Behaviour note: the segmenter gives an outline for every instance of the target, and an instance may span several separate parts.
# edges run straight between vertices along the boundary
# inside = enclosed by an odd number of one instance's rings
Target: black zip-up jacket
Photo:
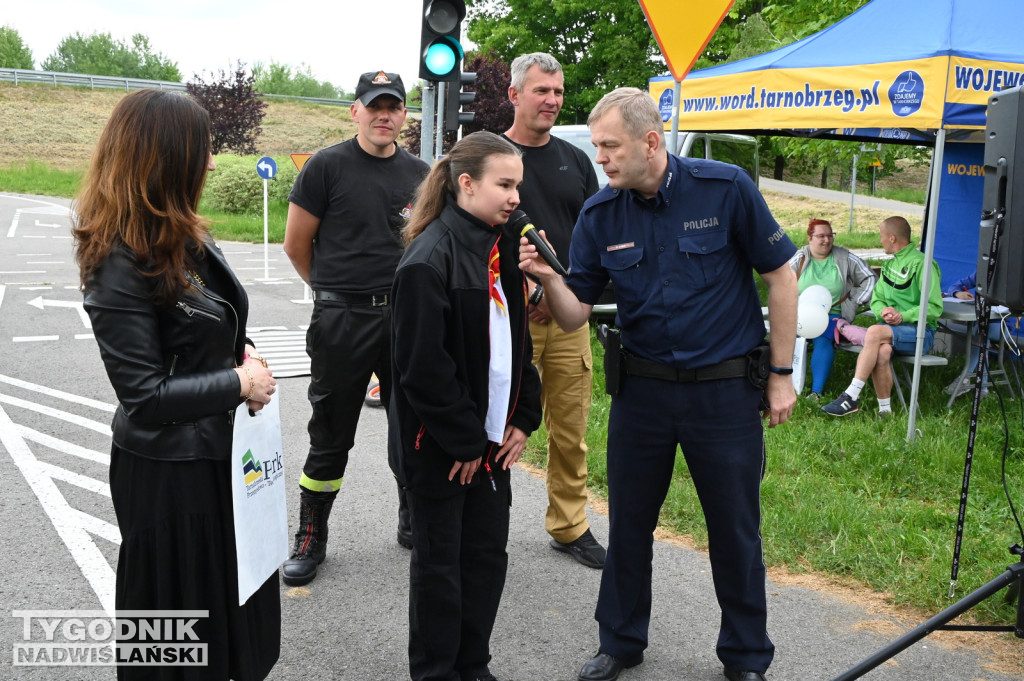
[[[117,447],[146,458],[172,460],[211,459],[227,460],[231,454],[234,409],[241,403],[239,379],[233,368],[242,362],[246,340],[244,332],[248,309],[247,295],[231,271],[220,249],[211,242],[207,244],[205,262],[212,275],[203,281],[233,282],[233,290],[222,296],[201,285],[190,273],[186,275],[193,287],[183,291],[175,305],[157,306],[153,301],[155,279],[140,272],[133,253],[125,245],[118,245],[90,278],[83,298],[107,373],[119,401],[112,423],[113,441]]]
[[[426,496],[445,497],[467,489],[447,476],[455,460],[467,462],[483,456],[484,462],[470,484],[490,484],[487,477],[510,474],[493,461],[499,447],[488,442],[484,427],[488,401],[490,303],[488,259],[495,242],[499,244],[501,283],[508,305],[512,335],[512,385],[507,422],[530,435],[541,423],[540,381],[532,360],[532,347],[528,327],[525,280],[518,266],[518,240],[502,234],[501,224],[493,228],[461,210],[450,200],[442,212],[408,247],[398,267],[393,285],[392,338],[393,384],[389,422],[389,462],[401,485]]]

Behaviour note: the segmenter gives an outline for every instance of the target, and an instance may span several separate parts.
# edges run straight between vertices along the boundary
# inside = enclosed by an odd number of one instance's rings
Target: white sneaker
[[[944,389],[945,394],[954,395],[954,399],[968,393],[973,392],[974,386],[974,382],[973,378],[966,378],[958,384],[956,380]]]

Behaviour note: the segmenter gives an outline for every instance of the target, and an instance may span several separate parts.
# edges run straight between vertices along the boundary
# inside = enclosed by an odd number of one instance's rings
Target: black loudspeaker
[[[985,172],[977,274],[977,291],[995,305],[1004,305],[1016,313],[1024,312],[1024,104],[1021,86],[994,94],[989,98],[985,136],[984,167]],[[993,232],[999,228],[999,238],[994,258],[992,252]],[[988,277],[990,266],[993,270],[990,284]]]

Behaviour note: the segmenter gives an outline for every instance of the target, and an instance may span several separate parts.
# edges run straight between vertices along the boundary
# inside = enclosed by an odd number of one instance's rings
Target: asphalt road
[[[23,640],[22,621],[11,614],[23,610],[102,610],[112,606],[113,578],[119,539],[106,483],[110,439],[108,426],[115,400],[89,329],[81,315],[66,200],[0,195],[0,523],[0,612],[0,678],[81,681],[114,678],[111,667],[13,667],[12,647]],[[330,679],[365,681],[406,678],[408,553],[395,543],[396,494],[385,456],[386,427],[383,410],[365,408],[345,482],[331,517],[328,559],[309,588],[282,588],[283,624],[281,659],[269,678],[275,681]],[[492,672],[501,680],[571,680],[598,645],[593,614],[600,574],[549,548],[543,526],[546,497],[544,482],[518,467],[514,472],[509,575],[493,638]],[[768,678],[774,680],[832,679],[906,630],[909,624],[812,589],[769,582],[769,629],[778,651]],[[658,541],[654,551],[654,606],[650,647],[643,665],[623,673],[622,679],[717,681],[723,678],[714,650],[719,616],[706,554]],[[251,296],[250,328],[268,335],[260,347],[276,343],[271,367],[295,375],[280,380],[285,462],[289,484],[290,520],[295,521],[298,479],[308,441],[305,429],[309,408],[305,396],[308,380],[294,354],[311,311],[300,284],[278,247],[271,247],[265,264],[262,246],[221,244]],[[949,649],[928,638],[865,677],[880,680],[940,679],[1001,681],[1019,677],[990,672],[974,648]],[[607,517],[591,512],[592,527],[602,542],[608,535]]]

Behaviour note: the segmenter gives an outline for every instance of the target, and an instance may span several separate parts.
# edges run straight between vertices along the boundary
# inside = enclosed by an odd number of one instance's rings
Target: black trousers
[[[307,352],[311,359],[311,378],[308,395],[313,410],[308,426],[310,446],[300,485],[315,492],[337,490],[346,469],[367,387],[372,374],[376,373],[380,383],[382,404],[388,409],[391,389],[390,339],[391,327],[391,310],[389,306],[374,307],[327,301],[316,301],[307,335]]]
[[[455,496],[442,499],[424,497],[409,490],[408,497],[412,521],[413,547],[410,568],[410,673],[412,681],[463,681],[487,674],[490,659],[489,642],[505,581],[508,562],[506,547],[508,538],[511,491],[508,471],[495,470],[494,477],[496,492],[486,479]]]
[[[745,378],[681,384],[625,375],[620,394],[613,398],[609,421],[607,463],[610,529],[607,560],[604,568],[596,612],[600,634],[600,650],[628,662],[639,662],[647,645],[652,605],[653,533],[672,478],[677,448],[681,447],[705,517],[714,586],[722,614],[716,653],[727,669],[765,671],[773,659],[774,647],[766,631],[766,577],[760,532],[760,486],[765,464],[763,427],[758,409],[760,395]]]

